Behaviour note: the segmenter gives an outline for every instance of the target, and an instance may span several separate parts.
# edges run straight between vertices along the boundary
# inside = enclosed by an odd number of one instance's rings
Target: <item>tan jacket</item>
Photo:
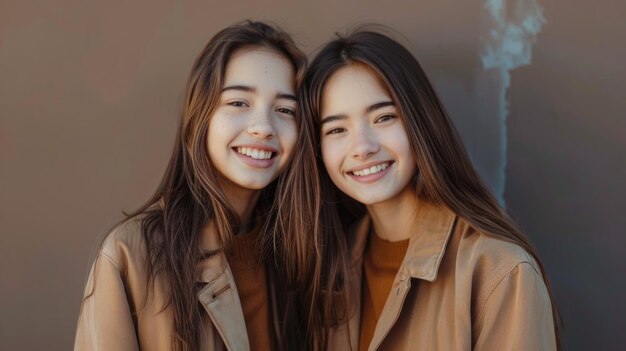
[[[520,246],[488,236],[469,227],[467,222],[459,218],[444,206],[422,205],[417,215],[419,226],[413,229],[406,255],[399,269],[373,335],[369,350],[556,350],[556,344],[550,298],[535,260]],[[361,296],[362,261],[369,230],[369,220],[365,219],[358,227],[353,251],[354,263],[351,283],[355,293],[350,298],[352,312],[349,321],[349,332],[345,324],[331,331],[329,342],[329,350],[348,350],[348,338],[354,350],[358,350]]]
[[[121,225],[108,235],[91,270],[85,291],[85,298],[81,310],[75,342],[75,350],[142,350],[146,351],[169,350],[173,338],[171,308],[161,311],[165,301],[167,289],[162,274],[156,277],[154,290],[147,289],[146,254],[145,244],[141,234],[140,220],[135,219]],[[203,260],[199,267],[199,283],[206,284],[197,295],[197,299],[206,312],[202,316],[202,325],[198,327],[203,329],[201,350],[249,350],[249,345],[245,322],[238,294],[232,274],[224,253]],[[271,330],[279,330],[276,324]],[[270,296],[274,295],[270,286]]]

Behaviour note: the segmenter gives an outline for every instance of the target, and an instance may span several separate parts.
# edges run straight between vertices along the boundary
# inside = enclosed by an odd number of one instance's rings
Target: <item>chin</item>
[[[400,192],[387,192],[389,193],[373,194],[368,194],[368,196],[358,196],[353,198],[364,205],[369,206],[387,202],[393,200],[397,198]]]
[[[245,183],[239,184],[240,187],[249,190],[261,190],[267,187],[270,183],[260,183],[256,182],[254,183]]]
[[[385,197],[380,197],[370,196],[366,197],[360,196],[354,196],[348,195],[352,198],[358,202],[366,206],[373,205],[386,201],[388,199]]]

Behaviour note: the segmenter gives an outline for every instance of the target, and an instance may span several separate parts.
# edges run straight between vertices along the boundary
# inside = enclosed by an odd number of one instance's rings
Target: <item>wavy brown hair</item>
[[[455,129],[431,83],[415,57],[403,46],[385,35],[373,30],[361,29],[346,36],[339,36],[322,47],[308,68],[301,87],[299,108],[304,120],[301,129],[306,137],[301,140],[303,153],[297,157],[288,172],[286,181],[290,186],[279,190],[279,197],[282,202],[277,228],[284,232],[292,253],[289,277],[301,286],[299,293],[311,302],[302,313],[306,321],[307,335],[315,349],[325,348],[329,328],[347,318],[348,284],[344,284],[350,268],[348,249],[350,243],[349,226],[365,214],[364,206],[342,194],[332,182],[323,164],[320,149],[320,114],[324,87],[333,74],[342,68],[355,64],[367,66],[388,89],[403,122],[418,170],[414,186],[420,201],[445,205],[475,228],[491,236],[520,245],[536,259],[551,298],[556,337],[560,349],[560,332],[562,325],[545,270],[533,246],[499,205],[475,171]]]
[[[246,48],[264,48],[272,50],[287,58],[296,72],[296,83],[300,83],[306,64],[306,57],[287,33],[276,27],[260,22],[248,21],[225,28],[217,33],[207,44],[194,63],[187,85],[182,117],[171,158],[160,184],[150,199],[136,211],[128,215],[129,218],[142,216],[142,235],[146,243],[149,283],[153,285],[156,274],[165,274],[168,286],[167,306],[172,309],[174,336],[172,350],[197,350],[199,346],[199,331],[202,324],[199,306],[197,301],[196,268],[203,255],[199,248],[199,235],[203,226],[211,219],[215,222],[220,241],[225,248],[241,226],[242,222],[217,182],[219,175],[217,169],[211,164],[207,149],[207,133],[212,114],[219,101],[225,73],[229,60],[236,51]],[[281,177],[263,190],[256,206],[257,218],[266,218],[265,222],[260,224],[267,227],[275,217],[273,213],[276,188],[281,181]],[[284,255],[265,249],[266,268],[277,272],[268,276],[280,278],[280,260]],[[261,230],[262,241],[270,242],[275,240],[263,236],[271,234],[266,230]],[[287,338],[294,334],[286,329],[282,335]],[[279,339],[277,345],[290,345]],[[281,284],[277,278],[274,284]]]

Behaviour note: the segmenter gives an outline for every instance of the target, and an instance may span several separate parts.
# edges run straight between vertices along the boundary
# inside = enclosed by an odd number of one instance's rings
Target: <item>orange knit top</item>
[[[375,234],[371,234],[364,254],[363,267],[362,297],[361,314],[360,339],[360,350],[367,350],[373,336],[377,322],[387,299],[393,282],[397,272],[404,258],[409,243],[409,239],[396,242],[391,242],[381,239]]]
[[[272,349],[273,344],[270,314],[269,298],[265,265],[261,258],[257,241],[258,233],[250,233],[235,236],[232,242],[232,252],[228,258],[240,299],[245,321],[251,351]]]

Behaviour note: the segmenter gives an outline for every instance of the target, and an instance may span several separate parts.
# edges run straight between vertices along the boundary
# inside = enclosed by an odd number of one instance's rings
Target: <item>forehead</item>
[[[392,100],[388,89],[371,69],[361,64],[353,64],[342,68],[331,75],[324,87],[322,94],[322,115],[340,113],[359,112],[365,109],[369,106],[375,103]]]
[[[256,48],[243,48],[236,51],[232,54],[227,64],[224,79],[224,85],[238,84],[247,85],[262,83],[277,86],[282,86],[283,89],[293,90],[293,86],[295,82],[295,74],[293,66],[289,60],[281,54],[272,49]]]

